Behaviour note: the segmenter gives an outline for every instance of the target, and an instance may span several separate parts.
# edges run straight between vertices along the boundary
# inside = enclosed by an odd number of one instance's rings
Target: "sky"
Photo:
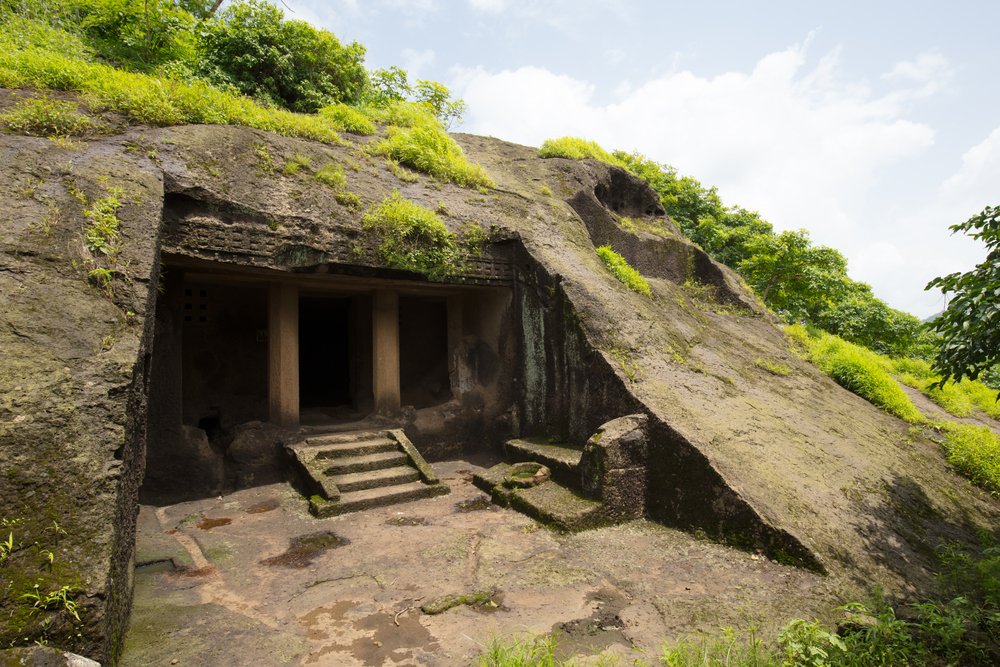
[[[725,203],[758,211],[779,230],[805,228],[816,243],[835,247],[847,256],[851,277],[869,283],[890,305],[926,318],[944,308],[943,296],[923,289],[934,276],[970,269],[985,258],[984,246],[947,229],[1000,200],[1000,43],[993,28],[1000,23],[1000,2],[953,0],[947,3],[912,0],[824,1],[642,2],[632,0],[285,0],[286,14],[332,31],[343,41],[358,41],[366,47],[368,68],[402,66],[412,77],[441,81],[470,106],[463,125],[451,129],[537,146],[547,139],[569,135],[593,139],[606,148],[640,152],[716,188]]]

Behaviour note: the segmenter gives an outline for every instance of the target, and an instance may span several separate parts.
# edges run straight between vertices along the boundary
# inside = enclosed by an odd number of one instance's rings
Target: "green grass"
[[[1000,495],[1000,437],[987,427],[953,423],[943,424],[945,435],[943,443],[948,462],[977,485],[995,495]]]
[[[394,192],[391,196],[369,210],[362,219],[363,228],[370,233],[375,242],[378,256],[388,267],[420,273],[433,280],[442,279],[454,273],[461,261],[456,235],[450,231],[433,211],[426,209]]]
[[[612,165],[625,168],[625,163],[604,149],[595,142],[580,138],[567,136],[561,138],[545,140],[538,152],[539,157],[545,158],[558,157],[573,159],[594,159]]]
[[[867,349],[821,331],[810,332],[800,325],[791,325],[785,329],[789,336],[805,346],[808,358],[843,387],[857,394],[883,410],[909,422],[924,422],[925,418],[915,406],[888,370],[889,360]]]
[[[555,657],[557,642],[550,633],[527,638],[495,639],[491,641],[487,647],[486,652],[479,657],[478,666],[483,667],[571,667],[573,663],[560,660]]]
[[[338,164],[332,162],[326,164],[316,171],[314,175],[316,179],[335,190],[341,190],[346,184],[346,177],[344,171]]]
[[[636,235],[645,232],[663,238],[669,238],[675,235],[665,227],[662,219],[655,219],[632,218],[624,216],[618,216],[616,221],[619,227],[623,230]]]
[[[758,357],[753,360],[753,365],[766,371],[774,375],[783,377],[791,375],[792,369],[788,366],[781,363]]]
[[[303,169],[308,169],[311,164],[311,157],[297,153],[290,157],[286,162],[282,170],[285,175],[296,175]]]
[[[464,187],[482,189],[495,187],[495,183],[481,166],[468,161],[461,148],[449,135],[429,110],[422,104],[404,103],[394,103],[383,109],[365,109],[372,119],[388,126],[386,137],[371,145],[371,151],[417,171],[428,174],[439,180],[451,182]]]
[[[28,44],[11,38],[6,30],[0,37],[0,51],[6,51],[0,63],[0,87],[72,91],[80,94],[83,101],[95,112],[115,112],[125,117],[128,122],[141,125],[164,126],[189,123],[242,125],[272,132],[280,135],[312,139],[328,143],[341,143],[336,124],[323,116],[300,114],[260,106],[247,97],[221,91],[203,83],[182,83],[165,78],[121,70],[102,63],[88,61],[78,54],[71,54]]]
[[[338,103],[319,109],[318,115],[328,119],[348,133],[365,136],[376,134],[377,128],[371,119],[363,111],[343,103]]]
[[[47,137],[66,137],[83,135],[97,127],[93,120],[84,114],[80,113],[78,105],[74,102],[55,101],[43,96],[39,98],[24,99],[19,102],[14,109],[0,116],[0,125],[10,131],[19,134]]]
[[[894,359],[890,361],[892,370],[902,382],[919,390],[952,415],[963,417],[970,416],[976,408],[994,419],[1000,419],[1000,405],[997,401],[997,391],[990,388],[981,382],[965,379],[958,383],[950,381],[940,386],[941,377],[933,371],[929,362],[918,359]]]
[[[645,296],[652,297],[652,293],[648,282],[637,270],[630,266],[626,260],[609,246],[604,245],[596,249],[597,254],[614,276],[629,289]]]

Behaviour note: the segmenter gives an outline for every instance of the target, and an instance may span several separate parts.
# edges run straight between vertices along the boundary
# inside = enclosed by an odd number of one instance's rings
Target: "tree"
[[[890,357],[929,357],[936,349],[933,336],[926,331],[919,319],[914,316],[890,307],[883,301],[874,296],[870,286],[864,283],[852,281],[842,299],[833,302],[819,314],[815,322],[826,331]]]
[[[1000,206],[987,207],[980,213],[964,222],[949,227],[954,232],[961,232],[986,244],[987,258],[970,271],[953,273],[930,281],[925,289],[938,288],[945,294],[953,294],[945,311],[930,324],[931,329],[939,334],[942,340],[933,366],[942,375],[942,386],[949,378],[959,382],[964,376],[974,380],[1000,363]]]
[[[357,43],[342,45],[335,35],[298,20],[285,20],[282,10],[262,0],[248,0],[228,6],[203,24],[199,48],[201,54],[200,73],[217,85],[232,87],[259,100],[301,112],[313,112],[326,105],[337,102],[356,103],[368,85],[368,76],[363,64],[365,49]]]
[[[750,256],[738,264],[737,268],[766,304],[787,319],[814,321],[819,313],[831,303],[840,300],[847,290],[850,282],[846,272],[846,259],[837,250],[823,246],[813,246],[805,229],[768,235],[761,234],[753,238],[747,246]]]

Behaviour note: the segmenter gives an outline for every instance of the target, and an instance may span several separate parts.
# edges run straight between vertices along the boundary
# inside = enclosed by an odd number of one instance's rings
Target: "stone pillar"
[[[452,295],[447,298],[447,341],[450,389],[453,397],[458,398],[463,394],[466,382],[467,371],[464,363],[462,347],[463,333],[463,307],[461,295]]]
[[[268,307],[269,389],[269,418],[272,423],[284,426],[293,426],[299,424],[299,345],[298,288],[292,285],[282,284],[272,284],[269,289]]]
[[[376,290],[373,299],[373,387],[375,412],[384,415],[395,415],[401,410],[399,343],[399,311],[398,294],[391,290]]]

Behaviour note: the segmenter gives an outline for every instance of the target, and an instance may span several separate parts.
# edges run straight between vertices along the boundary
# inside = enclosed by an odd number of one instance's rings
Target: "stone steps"
[[[323,518],[356,511],[428,498],[449,493],[448,487],[442,484],[427,484],[420,482],[407,483],[342,493],[336,502],[314,496],[310,498],[310,512],[318,517]]]
[[[511,462],[537,462],[549,468],[554,478],[566,485],[576,488],[580,487],[579,464],[583,453],[582,449],[566,445],[556,445],[540,439],[516,439],[505,442],[504,448],[507,460]]]
[[[419,477],[418,471],[409,465],[403,465],[378,470],[335,475],[332,479],[342,494],[349,492],[362,490],[385,486],[395,485],[418,481]]]
[[[509,488],[504,485],[504,478],[511,469],[510,464],[502,463],[473,475],[473,484],[490,494],[494,503],[515,509],[547,525],[565,532],[575,532],[608,524],[602,503],[582,496],[579,492],[552,480],[530,488]]]
[[[376,470],[409,464],[405,453],[398,451],[384,451],[371,454],[353,455],[347,455],[337,458],[322,457],[317,460],[323,468],[323,473],[328,476],[332,476]]]
[[[302,441],[286,448],[298,464],[310,495],[310,511],[319,518],[449,493],[448,487],[440,483],[430,467],[401,430],[385,430],[311,434]]]

